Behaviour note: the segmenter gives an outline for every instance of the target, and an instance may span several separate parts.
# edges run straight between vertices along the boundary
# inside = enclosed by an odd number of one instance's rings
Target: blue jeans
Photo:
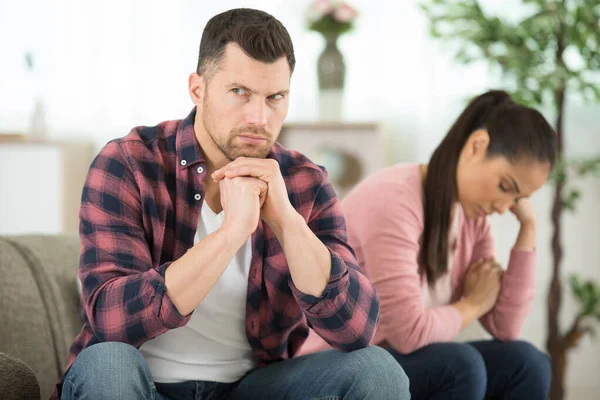
[[[199,381],[194,381],[172,384],[154,383],[149,368],[142,355],[136,348],[123,343],[107,342],[91,346],[81,352],[65,376],[61,399],[128,399],[207,399],[212,400],[227,399],[235,400],[254,399],[345,400],[366,399],[410,399],[408,378],[396,361],[384,349],[374,346],[348,353],[331,350],[282,361],[252,371],[239,381],[231,384]]]
[[[551,365],[548,357],[530,344],[522,341],[504,342],[492,340],[464,343],[442,343],[432,344],[407,355],[402,355],[392,349],[388,350],[403,368],[410,380],[410,391],[413,399],[477,400],[488,399],[535,400],[546,400],[549,394],[551,379]]]

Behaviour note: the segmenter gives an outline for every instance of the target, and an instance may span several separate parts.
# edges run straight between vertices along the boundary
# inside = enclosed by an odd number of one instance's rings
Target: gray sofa
[[[15,237],[0,237],[0,272],[2,279],[0,286],[0,400],[49,398],[56,382],[62,374],[67,363],[69,347],[83,324],[80,316],[77,274],[79,259],[79,241],[76,235],[43,236],[30,235]],[[479,324],[473,324],[454,339],[458,341],[481,339],[489,336],[485,334]]]
[[[79,312],[79,298],[77,288],[77,272],[79,260],[79,241],[76,235],[48,236],[28,235],[14,237],[0,236],[0,274],[1,278],[0,291],[0,398],[8,400],[19,399],[46,399],[50,397],[54,385],[61,375],[67,363],[69,348],[74,338],[81,328],[82,322]]]

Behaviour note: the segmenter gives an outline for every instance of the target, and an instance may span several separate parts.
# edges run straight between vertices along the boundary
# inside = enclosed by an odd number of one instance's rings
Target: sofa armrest
[[[11,400],[40,399],[40,390],[39,385],[33,370],[22,361],[9,355],[0,352],[0,392],[2,395],[2,399]]]

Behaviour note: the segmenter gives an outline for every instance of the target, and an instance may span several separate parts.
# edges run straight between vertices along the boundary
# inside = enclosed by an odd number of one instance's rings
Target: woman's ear
[[[465,144],[463,151],[463,157],[468,161],[478,161],[482,160],[486,157],[490,139],[488,132],[484,129],[478,129],[472,133]]]

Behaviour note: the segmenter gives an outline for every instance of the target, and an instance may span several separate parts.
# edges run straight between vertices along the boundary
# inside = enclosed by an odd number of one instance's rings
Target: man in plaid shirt
[[[328,182],[325,171],[297,152],[288,150],[275,142],[288,109],[289,84],[295,61],[291,39],[280,21],[258,10],[236,9],[215,16],[208,22],[202,37],[197,71],[189,76],[189,93],[195,107],[186,119],[133,129],[126,137],[109,142],[92,163],[83,190],[80,217],[82,299],[85,323],[71,348],[69,367],[57,386],[53,397],[65,399],[196,399],[409,399],[407,377],[390,355],[377,347],[368,347],[378,320],[379,300],[371,283],[361,272],[346,238],[345,223],[335,194]],[[294,358],[304,343],[310,327],[336,349]]]

